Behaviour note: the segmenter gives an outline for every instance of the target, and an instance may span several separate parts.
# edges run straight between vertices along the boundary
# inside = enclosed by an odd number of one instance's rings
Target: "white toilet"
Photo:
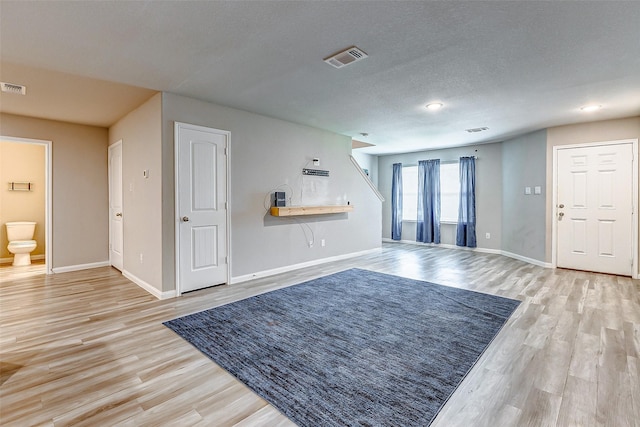
[[[31,260],[30,253],[36,249],[37,243],[33,238],[36,226],[36,222],[29,222],[25,221],[21,222],[6,222],[7,236],[9,242],[8,247],[9,252],[14,254],[13,266],[25,266],[31,264]]]

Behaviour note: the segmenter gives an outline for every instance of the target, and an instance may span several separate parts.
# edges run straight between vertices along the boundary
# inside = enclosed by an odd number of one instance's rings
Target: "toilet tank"
[[[9,242],[13,241],[28,240],[32,240],[34,235],[35,230],[36,222],[31,222],[24,221],[20,222],[6,222],[7,234],[7,238]]]

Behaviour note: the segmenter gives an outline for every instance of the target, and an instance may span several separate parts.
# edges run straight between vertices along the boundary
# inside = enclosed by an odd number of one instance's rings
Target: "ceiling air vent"
[[[485,131],[489,129],[488,127],[478,127],[480,128],[476,128],[466,129],[466,132],[471,133],[475,133]]]
[[[342,51],[324,59],[324,63],[325,62],[331,65],[336,68],[341,68],[347,65],[351,64],[360,60],[369,57],[366,53],[354,46],[353,46]]]
[[[10,93],[15,94],[26,95],[26,86],[15,84],[3,82],[0,82],[0,88],[2,92]]]

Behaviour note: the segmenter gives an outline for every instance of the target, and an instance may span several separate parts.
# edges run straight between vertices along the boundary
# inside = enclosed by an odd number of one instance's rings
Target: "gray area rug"
[[[519,301],[360,269],[352,269],[169,321],[166,325],[269,402],[299,426],[428,426],[432,420],[519,304]]]

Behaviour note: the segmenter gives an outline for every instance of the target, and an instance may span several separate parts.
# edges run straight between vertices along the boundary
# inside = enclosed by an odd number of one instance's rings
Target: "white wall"
[[[438,159],[445,161],[457,160],[463,156],[477,156],[476,167],[476,222],[477,244],[479,248],[499,250],[501,248],[502,216],[501,206],[502,202],[502,152],[500,143],[488,144],[420,152],[392,155],[380,156],[378,168],[379,180],[379,189],[384,197],[382,217],[382,238],[391,238],[391,188],[392,164],[399,162],[406,166],[417,165],[419,160]],[[441,224],[441,243],[455,245],[456,225],[452,224]],[[416,241],[416,222],[403,221],[402,240]],[[489,240],[484,237],[487,231],[491,236]]]
[[[230,131],[230,193],[232,277],[240,277],[331,257],[379,248],[381,231],[380,202],[353,166],[349,158],[352,138],[317,129],[171,94],[163,93],[163,243],[164,253],[163,268],[165,291],[173,280],[173,258],[174,220],[173,163],[174,123],[178,121]],[[293,190],[293,203],[298,203],[302,180],[301,169],[315,157],[321,158],[321,169],[329,170],[330,174],[327,197],[337,203],[348,201],[355,206],[355,210],[348,214],[298,218],[298,221],[308,225],[315,234],[316,244],[311,248],[307,247],[310,234],[305,235],[299,222],[269,216],[263,204],[265,198],[277,185],[288,184]],[[320,239],[325,239],[326,246],[321,248]]]

